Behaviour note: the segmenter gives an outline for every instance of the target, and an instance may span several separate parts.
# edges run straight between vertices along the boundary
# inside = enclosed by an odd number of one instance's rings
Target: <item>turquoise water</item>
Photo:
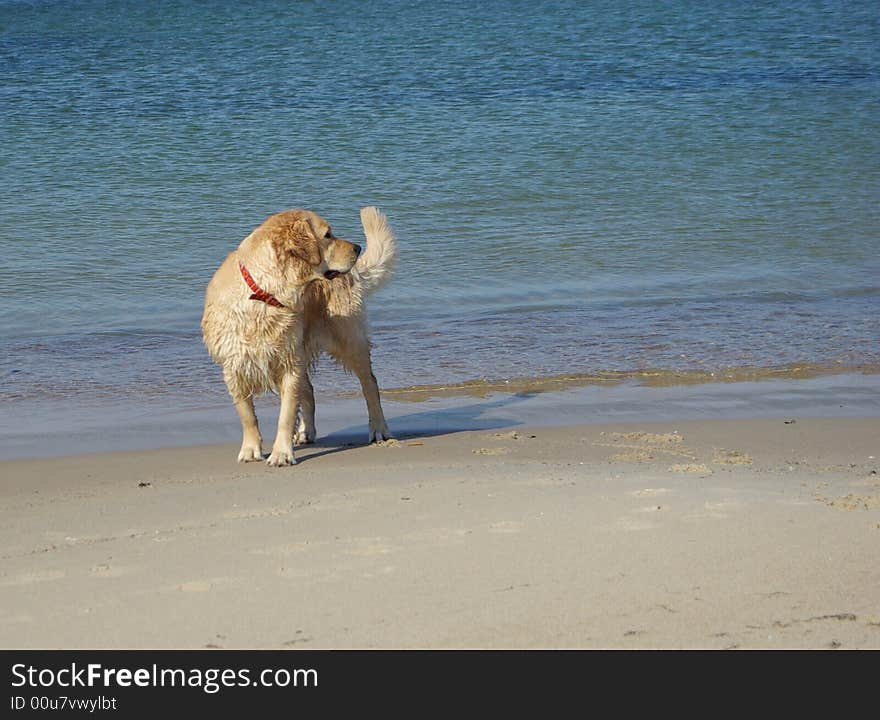
[[[341,236],[359,240],[358,207],[375,203],[387,213],[400,240],[399,273],[370,303],[376,373],[384,387],[643,369],[678,371],[808,364],[845,368],[880,365],[880,9],[876,2],[331,2],[0,2],[0,245],[4,267],[0,296],[0,436],[28,412],[81,421],[114,404],[146,413],[225,401],[222,380],[200,343],[198,324],[204,287],[223,256],[272,211],[307,206],[326,216]],[[318,369],[319,391],[353,390],[357,384],[328,365]]]

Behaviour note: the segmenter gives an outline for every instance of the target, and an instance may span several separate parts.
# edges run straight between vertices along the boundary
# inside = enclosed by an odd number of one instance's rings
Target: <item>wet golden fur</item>
[[[368,339],[362,303],[364,294],[384,280],[394,259],[394,241],[383,215],[373,208],[363,208],[361,216],[370,246],[359,261],[359,246],[334,236],[327,221],[316,214],[306,210],[290,210],[271,216],[242,242],[218,269],[207,288],[202,326],[204,342],[213,359],[222,367],[225,380],[242,423],[243,438],[239,461],[261,460],[262,444],[252,397],[268,391],[277,391],[281,398],[278,432],[267,462],[272,465],[294,464],[292,441],[307,442],[315,440],[313,391],[308,375],[309,367],[324,350],[357,375],[363,388],[370,416],[370,441],[389,437],[370,364]],[[259,287],[274,296],[285,307],[275,307],[250,297],[252,292],[241,275],[239,264],[244,264]]]

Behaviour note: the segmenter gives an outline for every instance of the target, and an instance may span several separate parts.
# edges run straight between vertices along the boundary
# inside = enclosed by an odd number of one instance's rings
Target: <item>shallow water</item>
[[[0,288],[0,411],[13,426],[20,407],[76,423],[120,404],[148,413],[223,402],[225,387],[200,343],[198,323],[205,284],[226,253],[269,213],[296,205],[316,209],[345,237],[359,239],[358,207],[375,203],[387,213],[400,240],[399,274],[370,301],[376,373],[384,387],[647,370],[671,373],[808,364],[842,370],[880,366],[880,13],[875,2],[667,3],[360,3],[0,2],[0,240],[6,280]],[[354,390],[355,381],[324,365],[315,384],[323,394]]]

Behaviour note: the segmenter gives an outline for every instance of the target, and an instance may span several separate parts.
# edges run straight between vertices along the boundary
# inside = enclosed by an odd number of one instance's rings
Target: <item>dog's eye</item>
[[[331,239],[332,237],[332,232],[330,228],[327,228],[327,229],[324,234],[324,238],[327,239]]]

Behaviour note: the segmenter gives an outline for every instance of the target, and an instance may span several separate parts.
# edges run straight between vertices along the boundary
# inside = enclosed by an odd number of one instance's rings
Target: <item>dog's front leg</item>
[[[254,408],[253,395],[246,398],[235,400],[235,406],[241,421],[243,437],[241,449],[238,458],[238,462],[248,462],[256,460],[262,460],[261,437]]]
[[[277,432],[272,451],[267,461],[268,465],[277,466],[292,465],[296,463],[293,450],[293,435],[297,409],[303,377],[303,372],[298,369],[294,369],[283,376],[279,385],[281,405]]]

